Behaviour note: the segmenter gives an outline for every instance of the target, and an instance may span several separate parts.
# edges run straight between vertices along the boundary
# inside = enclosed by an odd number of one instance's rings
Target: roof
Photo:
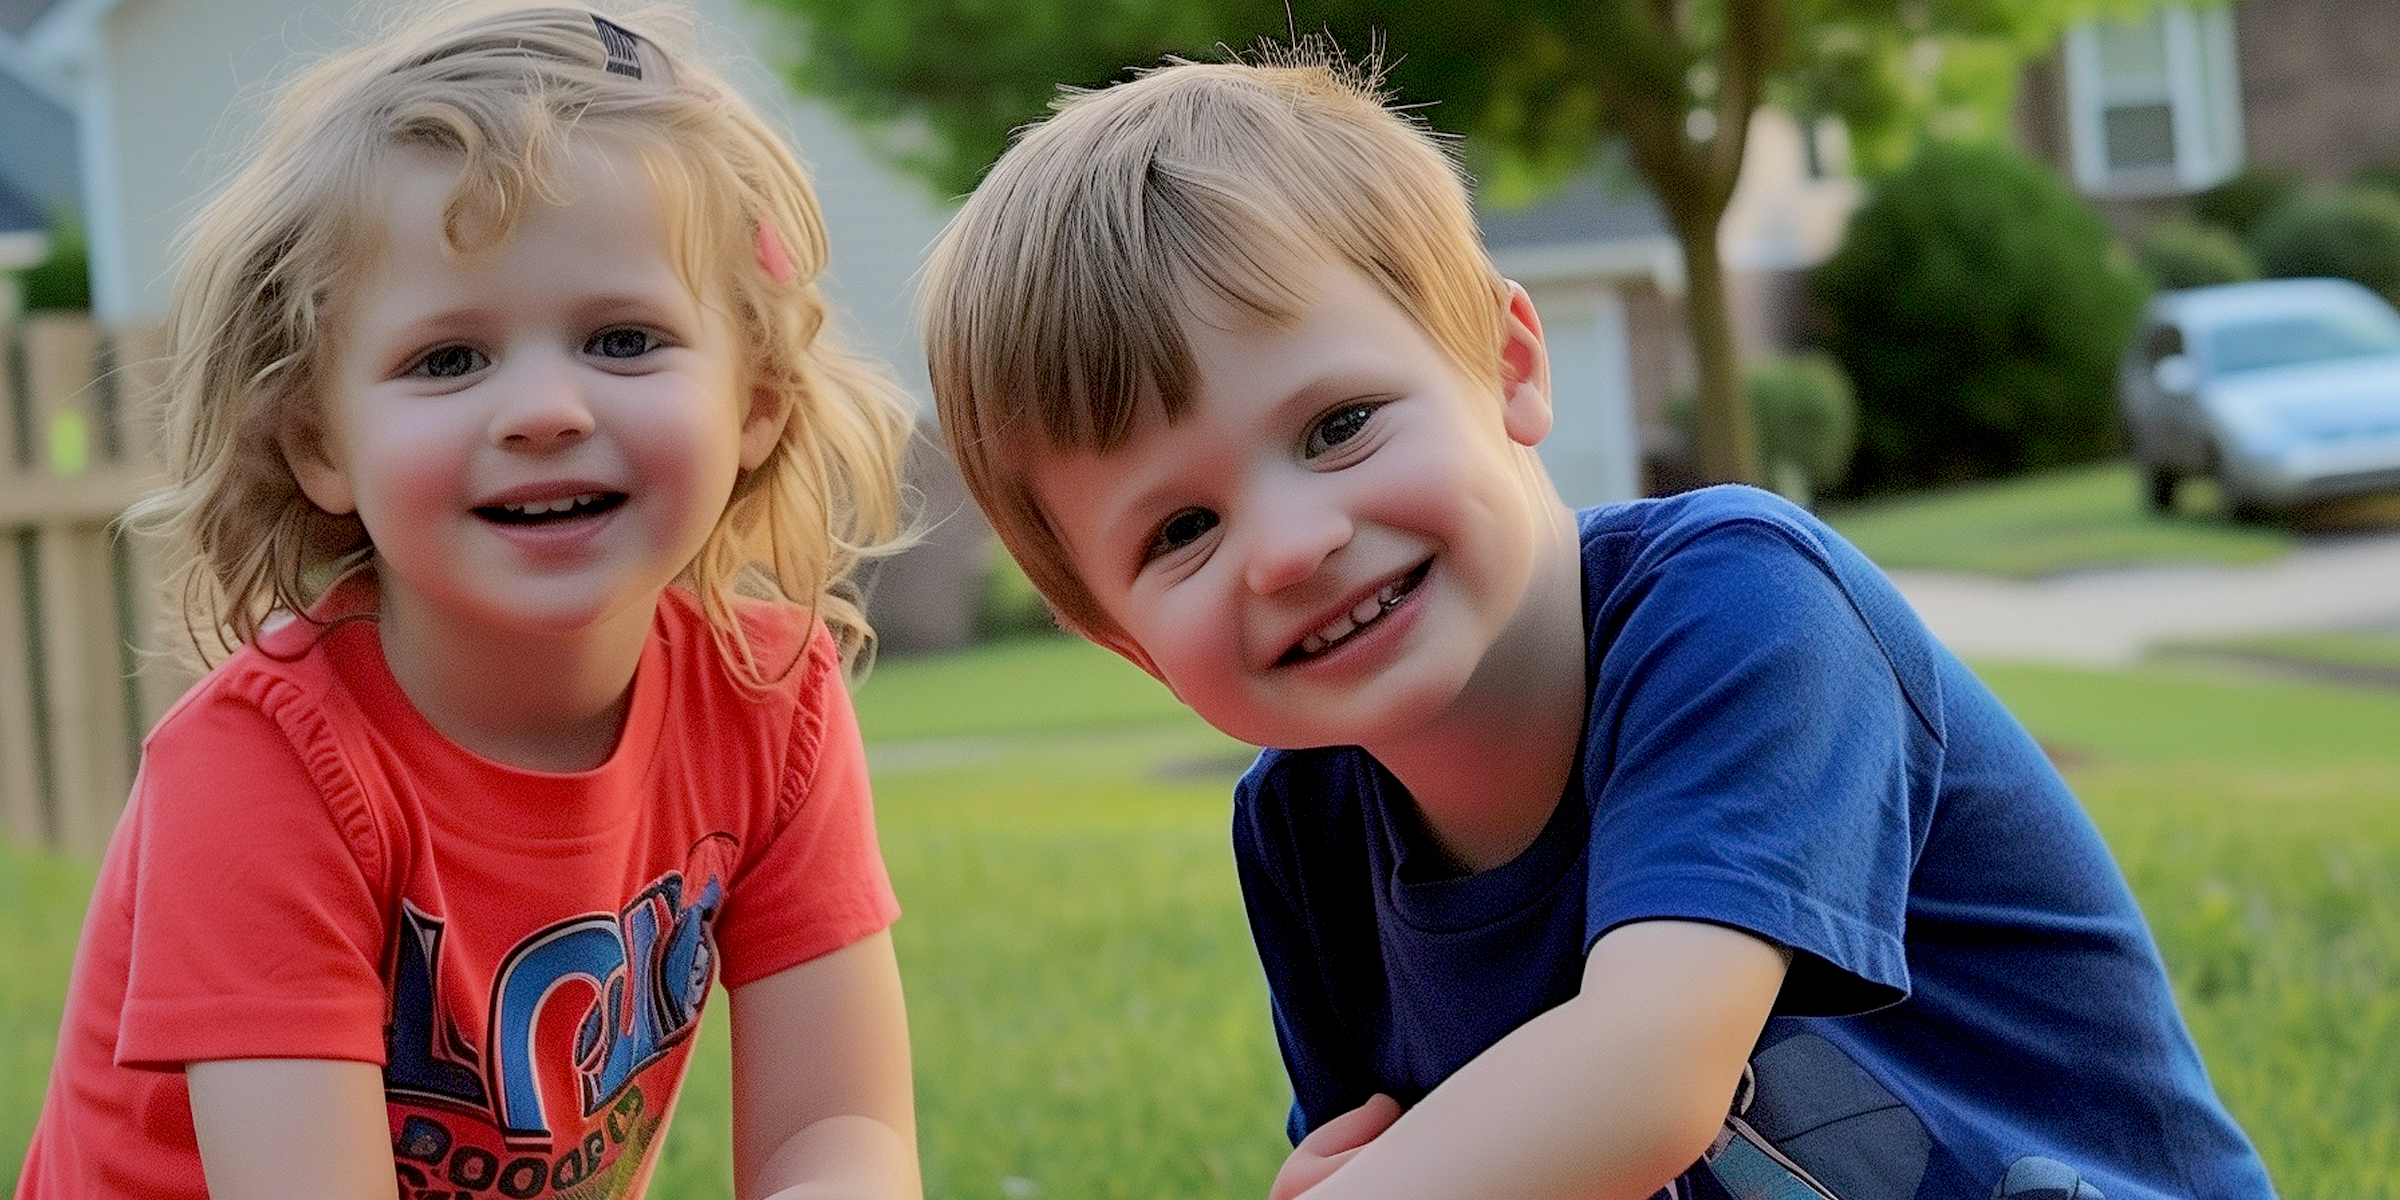
[[[1657,200],[1616,162],[1607,159],[1571,179],[1562,189],[1537,205],[1515,208],[1479,205],[1478,222],[1496,268],[1508,277],[1530,285],[1538,281],[1573,282],[1634,279],[1650,281],[1672,292],[1681,286],[1680,254]]]
[[[80,187],[75,123],[71,114],[6,72],[0,71],[0,150],[0,185],[6,185],[39,213],[76,208]]]
[[[1481,208],[1478,216],[1487,245],[1495,248],[1601,241],[1646,240],[1669,236],[1664,214],[1650,193],[1606,164],[1583,171],[1550,198],[1528,208]]]
[[[9,186],[5,180],[0,180],[0,271],[13,271],[38,264],[48,253],[47,224],[38,208]]]
[[[57,4],[60,0],[0,0],[0,28],[11,35],[23,36],[42,15]]]
[[[10,185],[6,179],[0,179],[0,235],[28,231],[46,231],[48,223],[40,208]]]

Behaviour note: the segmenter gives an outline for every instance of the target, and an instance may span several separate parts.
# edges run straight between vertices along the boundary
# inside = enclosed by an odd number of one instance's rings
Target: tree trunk
[[[1707,482],[1765,483],[1752,408],[1747,399],[1739,348],[1734,335],[1725,275],[1717,244],[1722,212],[1688,212],[1675,225],[1684,257],[1686,276],[1685,313],[1697,368],[1696,405],[1697,467]]]

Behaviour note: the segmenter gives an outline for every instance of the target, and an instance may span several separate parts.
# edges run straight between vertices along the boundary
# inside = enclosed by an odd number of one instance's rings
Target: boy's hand
[[[1359,1107],[1329,1121],[1306,1136],[1287,1159],[1271,1185],[1268,1200],[1293,1200],[1326,1178],[1398,1119],[1403,1109],[1390,1095],[1377,1094]]]

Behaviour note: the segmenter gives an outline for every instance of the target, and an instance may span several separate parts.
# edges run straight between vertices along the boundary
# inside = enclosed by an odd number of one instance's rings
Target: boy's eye
[[[441,347],[427,353],[414,363],[408,373],[434,378],[457,378],[473,373],[487,364],[487,360],[481,352],[469,347],[455,345]]]
[[[593,336],[587,344],[587,351],[601,357],[614,358],[634,358],[649,352],[660,345],[659,339],[646,329],[622,327],[605,330]]]
[[[1154,557],[1179,549],[1196,541],[1214,528],[1218,520],[1216,514],[1207,510],[1194,508],[1182,510],[1172,515],[1160,526],[1149,547],[1146,557]]]
[[[1373,404],[1357,403],[1342,406],[1331,411],[1310,426],[1304,437],[1303,452],[1306,457],[1313,458],[1328,452],[1357,436],[1371,420],[1378,406]]]

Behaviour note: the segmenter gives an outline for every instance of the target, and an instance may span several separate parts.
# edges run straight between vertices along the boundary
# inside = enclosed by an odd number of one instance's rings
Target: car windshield
[[[2217,330],[2209,338],[2209,357],[2215,373],[2224,374],[2296,364],[2400,351],[2400,321],[2385,313],[2362,307],[2286,313],[2228,325]]]

